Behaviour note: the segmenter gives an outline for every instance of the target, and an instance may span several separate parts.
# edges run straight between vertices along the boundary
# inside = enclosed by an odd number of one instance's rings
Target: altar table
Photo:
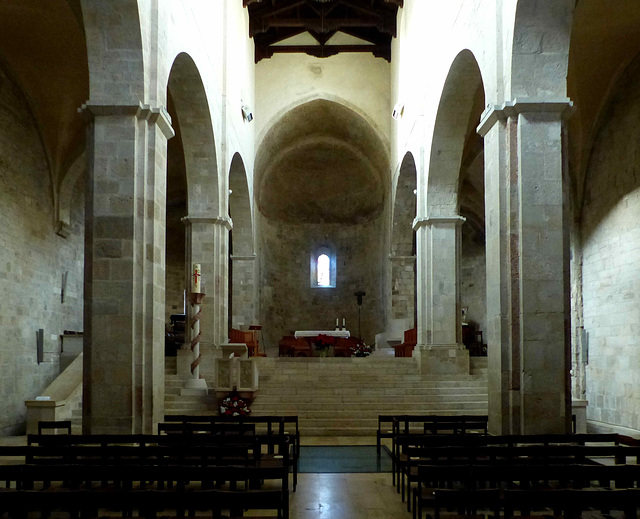
[[[316,337],[319,335],[324,335],[336,337],[346,338],[350,338],[350,332],[347,330],[298,330],[300,331],[295,331],[294,336],[295,338],[308,337]]]

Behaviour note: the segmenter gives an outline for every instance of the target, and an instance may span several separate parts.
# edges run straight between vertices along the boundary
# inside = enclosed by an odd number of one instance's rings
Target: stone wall
[[[415,263],[416,261],[415,256],[393,256],[391,259],[391,274],[392,280],[391,303],[391,319],[414,319],[415,315],[415,288],[416,284]]]
[[[334,224],[288,224],[270,221],[260,215],[260,254],[261,318],[264,325],[264,339],[270,356],[277,355],[277,344],[280,339],[294,330],[335,329],[335,318],[346,318],[346,326],[355,337],[358,333],[358,309],[354,292],[360,290],[366,291],[362,306],[361,325],[363,338],[368,344],[372,344],[376,333],[384,331],[383,311],[382,254],[384,243],[382,239],[383,218],[379,217],[368,222],[354,225]],[[329,245],[336,250],[336,288],[310,288],[310,256],[315,247]]]
[[[0,344],[0,434],[13,434],[24,431],[26,410],[24,401],[35,397],[58,375],[61,343],[59,335],[65,330],[82,331],[83,311],[83,257],[84,201],[82,181],[76,186],[72,201],[70,235],[66,238],[54,234],[52,187],[46,159],[36,126],[20,91],[0,70],[0,220],[2,224],[0,235],[0,329],[2,333]],[[41,327],[44,331],[44,362],[38,365],[36,351],[36,333]],[[68,271],[64,302],[61,302],[62,276]]]
[[[169,323],[171,314],[180,314],[184,313],[184,292],[185,284],[184,261],[169,261],[169,256],[167,256],[166,273],[166,288],[165,311],[165,323]]]
[[[479,241],[476,233],[467,229],[467,225],[462,225],[461,275],[460,288],[461,292],[461,305],[468,308],[466,320],[469,324],[475,325],[476,329],[483,332],[483,340],[486,345],[486,254],[484,242]]]
[[[231,293],[232,305],[231,309],[232,313],[232,326],[239,329],[247,330],[249,325],[258,323],[255,317],[255,299],[256,295],[255,278],[255,267],[256,263],[255,258],[239,257],[231,257],[230,266],[232,263],[232,282]]]
[[[636,389],[640,372],[640,267],[640,228],[638,221],[640,214],[640,140],[640,93],[637,86],[640,79],[640,59],[636,58],[618,82],[594,144],[587,174],[587,185],[583,215],[583,298],[584,324],[589,340],[587,379],[588,418],[617,425],[634,428],[640,428],[640,395]]]

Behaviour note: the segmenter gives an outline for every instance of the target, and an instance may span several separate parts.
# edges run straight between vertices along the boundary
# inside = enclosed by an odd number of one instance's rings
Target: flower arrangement
[[[223,399],[220,405],[220,415],[235,416],[248,416],[251,412],[247,402],[236,394],[233,394]]]
[[[323,334],[319,334],[316,338],[314,342],[317,350],[325,349],[331,346],[335,345],[336,341],[335,337]]]
[[[372,352],[371,346],[366,345],[363,340],[359,340],[355,346],[351,346],[351,350],[352,356],[359,357],[364,357],[369,356]]]

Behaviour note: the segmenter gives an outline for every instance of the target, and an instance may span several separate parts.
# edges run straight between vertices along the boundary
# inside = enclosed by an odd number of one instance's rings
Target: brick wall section
[[[59,370],[60,334],[65,330],[82,331],[83,299],[83,186],[77,185],[73,196],[70,235],[66,239],[56,235],[53,229],[53,212],[52,189],[45,155],[35,126],[26,104],[18,88],[0,71],[0,219],[2,226],[0,233],[0,350],[0,434],[13,434],[24,431],[26,409],[23,400],[35,398],[57,375]],[[44,362],[38,366],[36,352],[36,333],[39,328],[44,329]],[[64,305],[61,302],[62,274],[67,270],[68,276]]]
[[[382,218],[356,225],[332,224],[305,224],[295,225],[273,222],[261,217],[260,244],[261,309],[264,337],[267,348],[275,348],[282,336],[294,330],[334,329],[336,318],[346,318],[346,326],[355,337],[358,332],[358,310],[354,291],[362,290],[366,292],[362,308],[362,336],[368,344],[372,344],[376,334],[384,330],[382,281]],[[328,242],[334,245],[337,259],[336,288],[310,288],[310,254],[313,249]]]
[[[640,76],[640,60],[636,59],[620,79],[594,145],[587,175],[587,187],[583,217],[583,291],[584,325],[589,335],[589,363],[587,367],[587,380],[588,418],[632,428],[640,427],[640,395],[637,390],[640,371],[640,313],[638,307],[640,298],[640,229],[638,218],[640,211],[640,143],[638,136],[640,129],[640,97],[637,87]]]

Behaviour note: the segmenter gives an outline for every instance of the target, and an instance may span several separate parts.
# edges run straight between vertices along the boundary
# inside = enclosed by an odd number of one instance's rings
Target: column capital
[[[78,109],[79,113],[84,114],[89,117],[103,116],[134,116],[140,119],[146,120],[153,124],[157,124],[167,139],[169,139],[175,136],[175,132],[172,127],[172,120],[165,106],[160,106],[156,107],[141,102],[129,104],[117,104],[97,102],[89,100]]]
[[[520,114],[556,114],[562,118],[568,117],[572,113],[573,107],[573,102],[568,98],[553,98],[547,99],[525,98],[517,98],[499,105],[488,106],[482,114],[480,123],[476,130],[483,138],[498,121],[504,121],[509,117],[516,116]]]
[[[426,217],[416,217],[413,222],[412,227],[415,232],[420,228],[426,226],[431,226],[441,224],[452,224],[461,225],[466,222],[466,218],[461,216],[457,216],[452,216]]]
[[[231,218],[227,216],[194,215],[187,215],[180,220],[186,225],[190,225],[196,223],[206,223],[223,226],[227,228],[227,230],[232,230],[233,224]]]

